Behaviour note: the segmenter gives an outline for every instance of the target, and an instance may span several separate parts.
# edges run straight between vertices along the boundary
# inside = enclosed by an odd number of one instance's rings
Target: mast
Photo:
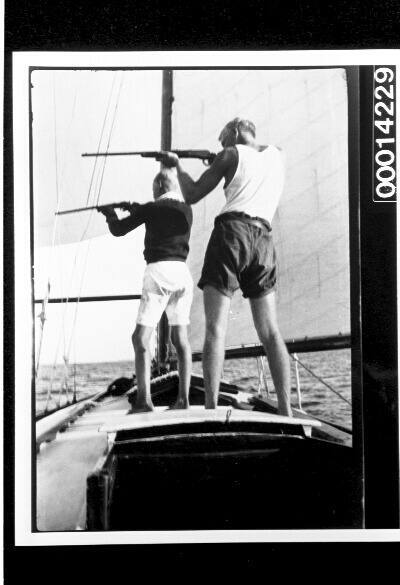
[[[173,85],[173,73],[171,69],[165,69],[162,73],[162,99],[161,122],[161,150],[171,151],[172,143],[172,119]],[[159,323],[158,328],[157,355],[158,367],[165,365],[169,356],[169,346],[170,330],[167,317],[164,311]]]

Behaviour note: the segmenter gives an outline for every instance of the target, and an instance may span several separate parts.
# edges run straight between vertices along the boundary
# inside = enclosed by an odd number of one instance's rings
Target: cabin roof
[[[309,427],[313,427],[322,426],[318,420],[282,416],[270,413],[236,409],[228,406],[220,406],[216,409],[205,409],[204,406],[192,406],[187,410],[170,410],[167,406],[155,407],[155,411],[147,413],[129,414],[116,418],[100,427],[99,431],[112,432],[126,430],[174,425],[198,423],[227,422],[244,422],[271,423],[291,425],[299,425]]]

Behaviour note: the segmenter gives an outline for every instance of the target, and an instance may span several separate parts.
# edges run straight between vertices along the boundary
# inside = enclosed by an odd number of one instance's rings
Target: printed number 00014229
[[[374,202],[391,201],[396,201],[396,192],[395,147],[395,88],[394,81],[395,77],[394,68],[388,67],[380,67],[375,69],[374,74],[374,147]]]

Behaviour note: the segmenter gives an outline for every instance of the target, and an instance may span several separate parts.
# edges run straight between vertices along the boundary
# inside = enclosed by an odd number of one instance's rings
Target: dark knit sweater
[[[134,206],[128,217],[119,220],[116,214],[109,216],[107,220],[110,231],[114,236],[122,236],[135,229],[144,223],[146,228],[144,246],[144,257],[147,263],[151,263],[164,260],[172,260],[185,261],[189,251],[189,240],[193,217],[191,207],[183,202],[168,198],[163,198],[152,202]]]

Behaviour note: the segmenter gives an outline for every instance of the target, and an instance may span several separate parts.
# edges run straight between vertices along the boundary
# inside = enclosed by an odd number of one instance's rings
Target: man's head
[[[162,195],[170,191],[179,191],[176,172],[175,168],[162,168],[158,174],[155,177],[153,181],[153,196],[156,201],[161,195]]]
[[[253,122],[237,117],[227,123],[221,132],[218,138],[224,148],[230,147],[236,144],[247,144],[255,141],[254,140],[256,135],[256,129]]]

